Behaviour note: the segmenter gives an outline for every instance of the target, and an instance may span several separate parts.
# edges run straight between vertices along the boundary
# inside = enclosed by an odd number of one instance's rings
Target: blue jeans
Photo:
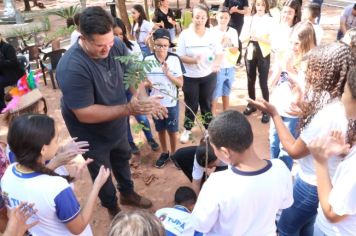
[[[168,117],[163,119],[153,119],[154,123],[155,123],[156,131],[159,132],[166,130],[168,131],[166,132],[173,133],[178,132],[179,128],[179,102],[177,102],[176,106],[172,107],[167,107],[168,113]]]
[[[152,140],[153,138],[151,131],[150,122],[149,124],[148,118],[144,115],[136,115],[135,118],[137,122],[144,125],[145,127],[143,130],[145,136],[148,141]],[[130,121],[129,116],[127,120],[128,124],[128,142],[130,143],[134,143],[133,137],[131,132]],[[127,100],[129,103],[130,99],[131,101],[132,95],[127,89],[126,94]]]
[[[315,224],[314,227],[314,231],[313,236],[328,236],[326,234],[321,231],[317,224]]]
[[[277,158],[283,161],[287,166],[291,171],[293,164],[293,160],[283,148],[283,147],[278,136],[278,134],[273,122],[271,122],[269,134],[270,148],[271,158]],[[296,129],[298,124],[298,118],[293,118],[285,117],[281,116],[282,119],[284,123],[294,137],[296,138],[299,136],[298,132],[299,133]]]
[[[232,66],[232,68],[222,68],[217,74],[217,81],[215,89],[213,95],[213,99],[217,99],[220,97],[225,96],[229,96],[231,92],[232,84],[234,80],[235,74],[235,70]]]
[[[147,55],[151,54],[150,48],[149,47],[145,45],[145,46],[140,45],[140,47],[143,57],[147,56]]]
[[[313,236],[314,227],[314,223],[317,215],[317,211],[319,200],[318,201],[317,187],[309,184],[300,179],[297,175],[293,190],[293,194],[294,202],[291,207],[283,210],[280,219],[277,224],[278,231],[280,236]]]

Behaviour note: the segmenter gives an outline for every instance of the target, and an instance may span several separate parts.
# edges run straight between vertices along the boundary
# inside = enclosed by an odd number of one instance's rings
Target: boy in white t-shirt
[[[208,130],[211,144],[218,158],[224,162],[230,164],[229,169],[221,172],[211,174],[209,178],[203,186],[193,211],[195,230],[210,235],[253,235],[276,236],[276,231],[275,219],[278,210],[287,208],[293,203],[292,188],[292,177],[287,167],[279,160],[264,160],[257,156],[253,146],[253,135],[251,126],[245,116],[236,111],[226,111],[215,118],[210,124]]]
[[[158,133],[159,138],[162,150],[162,153],[154,165],[158,168],[161,168],[166,164],[170,157],[167,145],[166,135],[168,132],[171,150],[171,154],[175,153],[177,140],[179,115],[178,88],[183,86],[183,75],[184,69],[180,60],[176,54],[170,53],[167,50],[172,46],[169,31],[165,29],[158,29],[153,33],[154,47],[154,52],[143,59],[146,61],[157,61],[159,65],[156,64],[147,74],[147,78],[151,88],[150,96],[158,95],[163,97],[160,101],[162,105],[166,107],[168,111],[168,117],[162,120],[154,119],[155,126]]]
[[[194,231],[191,218],[191,212],[195,204],[197,199],[197,195],[195,194],[194,190],[186,186],[182,186],[176,190],[174,200],[175,206],[171,208],[164,208],[157,210],[155,214],[159,219],[162,223],[166,231],[166,235],[169,236],[179,235],[182,236],[201,236],[202,234],[198,232]]]

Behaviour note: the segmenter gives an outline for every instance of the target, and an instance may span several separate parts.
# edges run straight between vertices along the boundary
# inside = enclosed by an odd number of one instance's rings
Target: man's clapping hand
[[[137,97],[133,97],[129,103],[127,105],[130,115],[151,115],[156,119],[163,119],[168,117],[168,109],[160,104],[160,99],[162,99],[162,96],[150,96],[152,97],[147,97],[138,99]]]

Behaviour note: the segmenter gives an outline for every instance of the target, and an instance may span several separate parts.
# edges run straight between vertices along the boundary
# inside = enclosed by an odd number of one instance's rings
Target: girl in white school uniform
[[[216,74],[219,70],[222,57],[222,51],[221,46],[215,34],[209,27],[209,15],[207,6],[203,4],[198,4],[193,9],[193,14],[192,23],[188,29],[183,30],[178,39],[177,50],[176,52],[181,59],[185,68],[183,88],[185,103],[192,109],[193,113],[186,108],[185,113],[184,127],[185,129],[180,138],[180,142],[184,143],[188,142],[195,119],[194,115],[197,113],[199,105],[202,116],[205,120],[204,124],[207,129],[207,127],[212,118],[211,109],[213,94],[216,84]]]
[[[134,5],[131,11],[132,17],[134,22],[133,24],[132,31],[132,35],[136,40],[139,45],[144,56],[150,54],[150,50],[146,42],[153,28],[154,24],[148,21],[147,18],[146,14],[142,5],[138,4]]]
[[[254,105],[271,114],[283,147],[291,157],[298,160],[299,169],[295,181],[293,192],[294,203],[291,207],[283,210],[277,225],[279,236],[288,236],[292,235],[311,236],[313,235],[315,219],[317,215],[317,210],[319,202],[317,184],[317,176],[314,163],[314,158],[307,146],[316,138],[327,135],[334,130],[341,130],[343,134],[349,133],[353,131],[355,127],[348,127],[348,121],[345,115],[345,110],[340,100],[348,71],[355,66],[355,60],[352,55],[350,47],[344,43],[336,42],[322,47],[314,48],[311,52],[309,56],[305,79],[306,83],[305,92],[305,96],[306,100],[302,102],[300,120],[300,136],[295,139],[284,124],[275,107],[267,102],[257,102],[251,101]],[[329,175],[333,177],[338,165],[343,159],[338,156],[333,155],[327,162]]]
[[[356,88],[356,66],[348,72],[347,80],[341,100],[345,109],[346,116],[349,121],[350,132],[347,139],[337,131],[331,132],[329,136],[322,137],[311,142],[308,147],[314,157],[314,161],[316,169],[318,195],[320,203],[314,232],[314,236],[340,235],[356,235],[356,173],[355,169],[356,163]],[[345,156],[337,168],[334,177],[330,176],[327,165],[327,160],[334,155],[341,155]]]
[[[78,235],[91,236],[92,234],[89,224],[99,191],[110,175],[110,171],[102,166],[97,177],[94,182],[93,187],[87,198],[86,204],[81,208],[69,183],[74,179],[70,176],[61,176],[45,166],[45,162],[53,157],[58,149],[58,131],[56,130],[54,120],[46,115],[34,114],[25,114],[15,119],[11,124],[8,135],[8,142],[12,151],[16,157],[16,162],[10,165],[7,169],[1,181],[2,196],[8,208],[14,208],[22,202],[33,203],[37,211],[29,220],[30,222],[37,221],[40,222],[28,231],[33,235],[63,235],[67,236]]]
[[[251,21],[244,24],[244,27],[241,34],[241,42],[248,41],[248,45],[245,54],[245,62],[248,81],[247,85],[248,89],[249,99],[256,100],[255,87],[257,72],[258,69],[260,87],[262,91],[263,98],[267,101],[269,100],[269,92],[267,83],[270,64],[271,43],[270,38],[274,23],[269,11],[269,4],[267,0],[255,0],[252,7],[251,14]],[[250,103],[246,108],[243,113],[248,116],[257,110]],[[269,123],[269,115],[263,111],[262,120],[261,118],[262,123]]]
[[[316,37],[311,23],[307,22],[299,22],[295,27],[290,39],[290,49],[285,53],[283,57],[276,61],[275,69],[273,74],[277,78],[271,78],[275,80],[272,84],[275,86],[271,95],[271,103],[276,106],[278,112],[286,126],[295,138],[298,136],[297,126],[298,124],[298,115],[292,113],[292,105],[299,99],[292,95],[291,83],[295,83],[301,88],[305,88],[305,83],[304,79],[307,60],[304,59],[310,50],[316,46]],[[293,160],[283,149],[273,122],[271,122],[269,132],[270,150],[271,158],[279,158],[286,164],[289,169],[292,169],[293,164]]]
[[[221,64],[221,68],[217,75],[217,82],[213,97],[212,108],[212,112],[215,117],[216,113],[217,105],[217,100],[222,96],[223,110],[224,112],[229,106],[229,95],[230,95],[235,75],[235,65],[240,53],[238,49],[238,31],[228,25],[231,17],[227,9],[223,8],[218,12],[217,17],[218,25],[213,28],[223,48],[223,59]]]
[[[289,39],[293,30],[295,25],[301,21],[301,8],[300,4],[298,0],[288,0],[284,2],[281,12],[280,23],[275,26],[272,32],[271,39],[271,45],[273,54],[276,59],[272,61],[278,60],[279,58],[283,57],[284,52],[288,51],[289,47]]]

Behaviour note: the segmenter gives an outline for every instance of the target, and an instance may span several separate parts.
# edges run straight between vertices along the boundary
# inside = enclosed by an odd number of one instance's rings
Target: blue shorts
[[[178,132],[179,128],[179,104],[177,101],[177,105],[174,107],[167,107],[168,113],[168,118],[166,118],[162,120],[156,119],[158,120],[154,119],[153,120],[155,124],[156,131],[158,132],[166,130],[171,133]]]
[[[235,75],[235,70],[232,66],[232,68],[222,68],[217,74],[217,82],[216,87],[213,94],[213,98],[214,100],[220,97],[225,96],[229,96],[231,92],[232,83],[233,83]]]

